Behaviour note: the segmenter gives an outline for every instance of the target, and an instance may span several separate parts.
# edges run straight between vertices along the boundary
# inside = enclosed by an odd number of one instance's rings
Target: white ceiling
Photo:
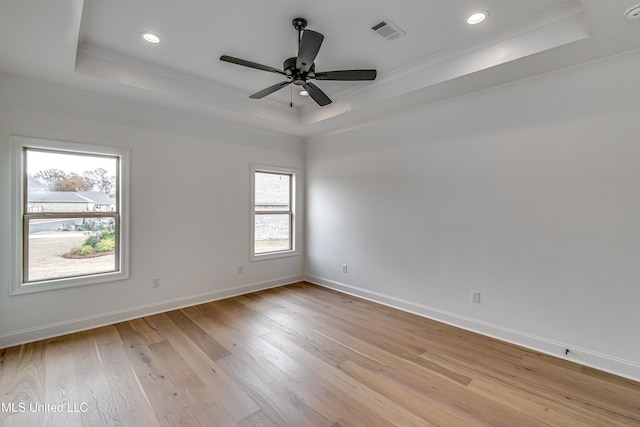
[[[640,48],[640,19],[628,20],[623,12],[638,1],[618,0],[288,0],[184,0],[0,0],[0,72],[51,82],[95,92],[207,114],[251,126],[295,135],[306,136],[348,127],[384,116],[624,52]],[[261,100],[248,100],[249,95],[282,80],[281,76],[218,61],[224,53],[280,69],[284,60],[297,54],[297,34],[290,22],[298,16],[308,19],[310,28],[326,36],[316,62],[316,71],[359,68],[376,68],[379,76],[375,82],[316,82],[335,101],[324,108],[286,88]],[[395,41],[386,41],[370,29],[381,20],[389,20],[404,30],[407,35]],[[476,26],[466,25],[465,18],[477,9],[491,12],[488,20]],[[153,46],[141,40],[140,31],[152,31],[162,36],[162,43]]]

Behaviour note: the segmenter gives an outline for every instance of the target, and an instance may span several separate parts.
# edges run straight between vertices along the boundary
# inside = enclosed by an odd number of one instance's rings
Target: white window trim
[[[252,164],[251,168],[250,183],[251,181],[250,192],[251,195],[250,200],[250,261],[256,261],[279,258],[295,256],[299,254],[297,242],[297,221],[297,192],[298,170],[293,168],[256,164]],[[280,174],[288,174],[292,175],[291,201],[291,209],[292,213],[291,224],[291,243],[292,249],[283,251],[271,252],[256,254],[255,251],[255,172],[266,172]]]
[[[13,277],[10,295],[17,295],[80,286],[91,285],[108,282],[125,280],[129,278],[129,161],[129,150],[124,148],[103,146],[81,143],[59,141],[19,136],[11,136],[14,217],[13,222]],[[24,161],[23,157],[25,148],[62,151],[73,153],[97,154],[118,156],[120,160],[119,189],[120,201],[119,270],[114,272],[101,273],[77,277],[43,280],[44,281],[24,283],[23,278],[23,226],[25,179]]]

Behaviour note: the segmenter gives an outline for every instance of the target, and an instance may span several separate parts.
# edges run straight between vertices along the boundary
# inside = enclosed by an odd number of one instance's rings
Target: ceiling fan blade
[[[283,88],[292,83],[292,81],[286,81],[274,85],[260,91],[250,96],[250,98],[255,99],[260,99]]]
[[[312,66],[319,51],[324,38],[322,34],[309,30],[304,30],[301,41],[300,41],[296,63],[296,68],[306,73]]]
[[[265,71],[279,74],[286,75],[284,71],[268,66],[249,61],[233,57],[226,55],[222,55],[219,60],[226,62],[256,69]]]
[[[361,69],[359,70],[341,70],[337,71],[317,72],[315,74],[315,80],[325,80],[348,81],[356,81],[375,80],[378,72],[374,69]]]
[[[330,98],[320,89],[312,83],[307,83],[302,86],[308,93],[311,97],[318,105],[323,106],[330,104],[332,102]]]

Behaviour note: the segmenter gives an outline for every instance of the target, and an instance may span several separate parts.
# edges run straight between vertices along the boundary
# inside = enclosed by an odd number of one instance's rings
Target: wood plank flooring
[[[640,426],[640,383],[625,379],[306,283],[296,284],[169,312],[84,332],[0,350],[0,425],[5,426],[355,426]]]

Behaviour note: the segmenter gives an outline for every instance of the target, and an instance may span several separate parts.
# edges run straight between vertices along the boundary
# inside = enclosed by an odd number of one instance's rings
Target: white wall
[[[296,138],[255,131],[202,117],[0,76],[0,347],[46,336],[299,279],[306,261],[309,280],[562,356],[570,348],[568,358],[640,380],[640,340],[636,339],[640,316],[640,144],[637,125],[640,115],[639,56],[623,57],[440,104],[409,115],[340,133],[311,138],[305,146]],[[132,168],[131,279],[123,282],[10,297],[12,220],[9,134],[127,147],[131,149]],[[249,170],[251,162],[298,168],[306,175],[306,256],[249,263]],[[470,303],[471,289],[482,291],[482,304]],[[151,289],[153,277],[161,278],[161,288]],[[244,274],[237,275],[237,265],[244,265]]]
[[[249,263],[250,164],[255,163],[298,168],[303,179],[303,145],[298,138],[255,131],[196,116],[46,85],[0,76],[0,348],[16,343],[179,306],[302,279],[303,255]],[[11,274],[12,209],[9,139],[10,134],[130,148],[131,157],[131,277],[128,281],[9,297]],[[161,288],[152,289],[151,280],[160,277]],[[244,274],[238,274],[236,268],[244,266]],[[297,244],[304,244],[300,232]],[[298,197],[302,200],[302,180]]]
[[[640,135],[638,125],[640,118],[640,57],[637,53],[447,102],[401,118],[307,140],[307,270],[312,281],[564,357],[564,348],[572,350],[567,358],[640,380]],[[481,304],[471,303],[471,290],[481,290]],[[342,264],[348,264],[348,273],[342,273]]]

